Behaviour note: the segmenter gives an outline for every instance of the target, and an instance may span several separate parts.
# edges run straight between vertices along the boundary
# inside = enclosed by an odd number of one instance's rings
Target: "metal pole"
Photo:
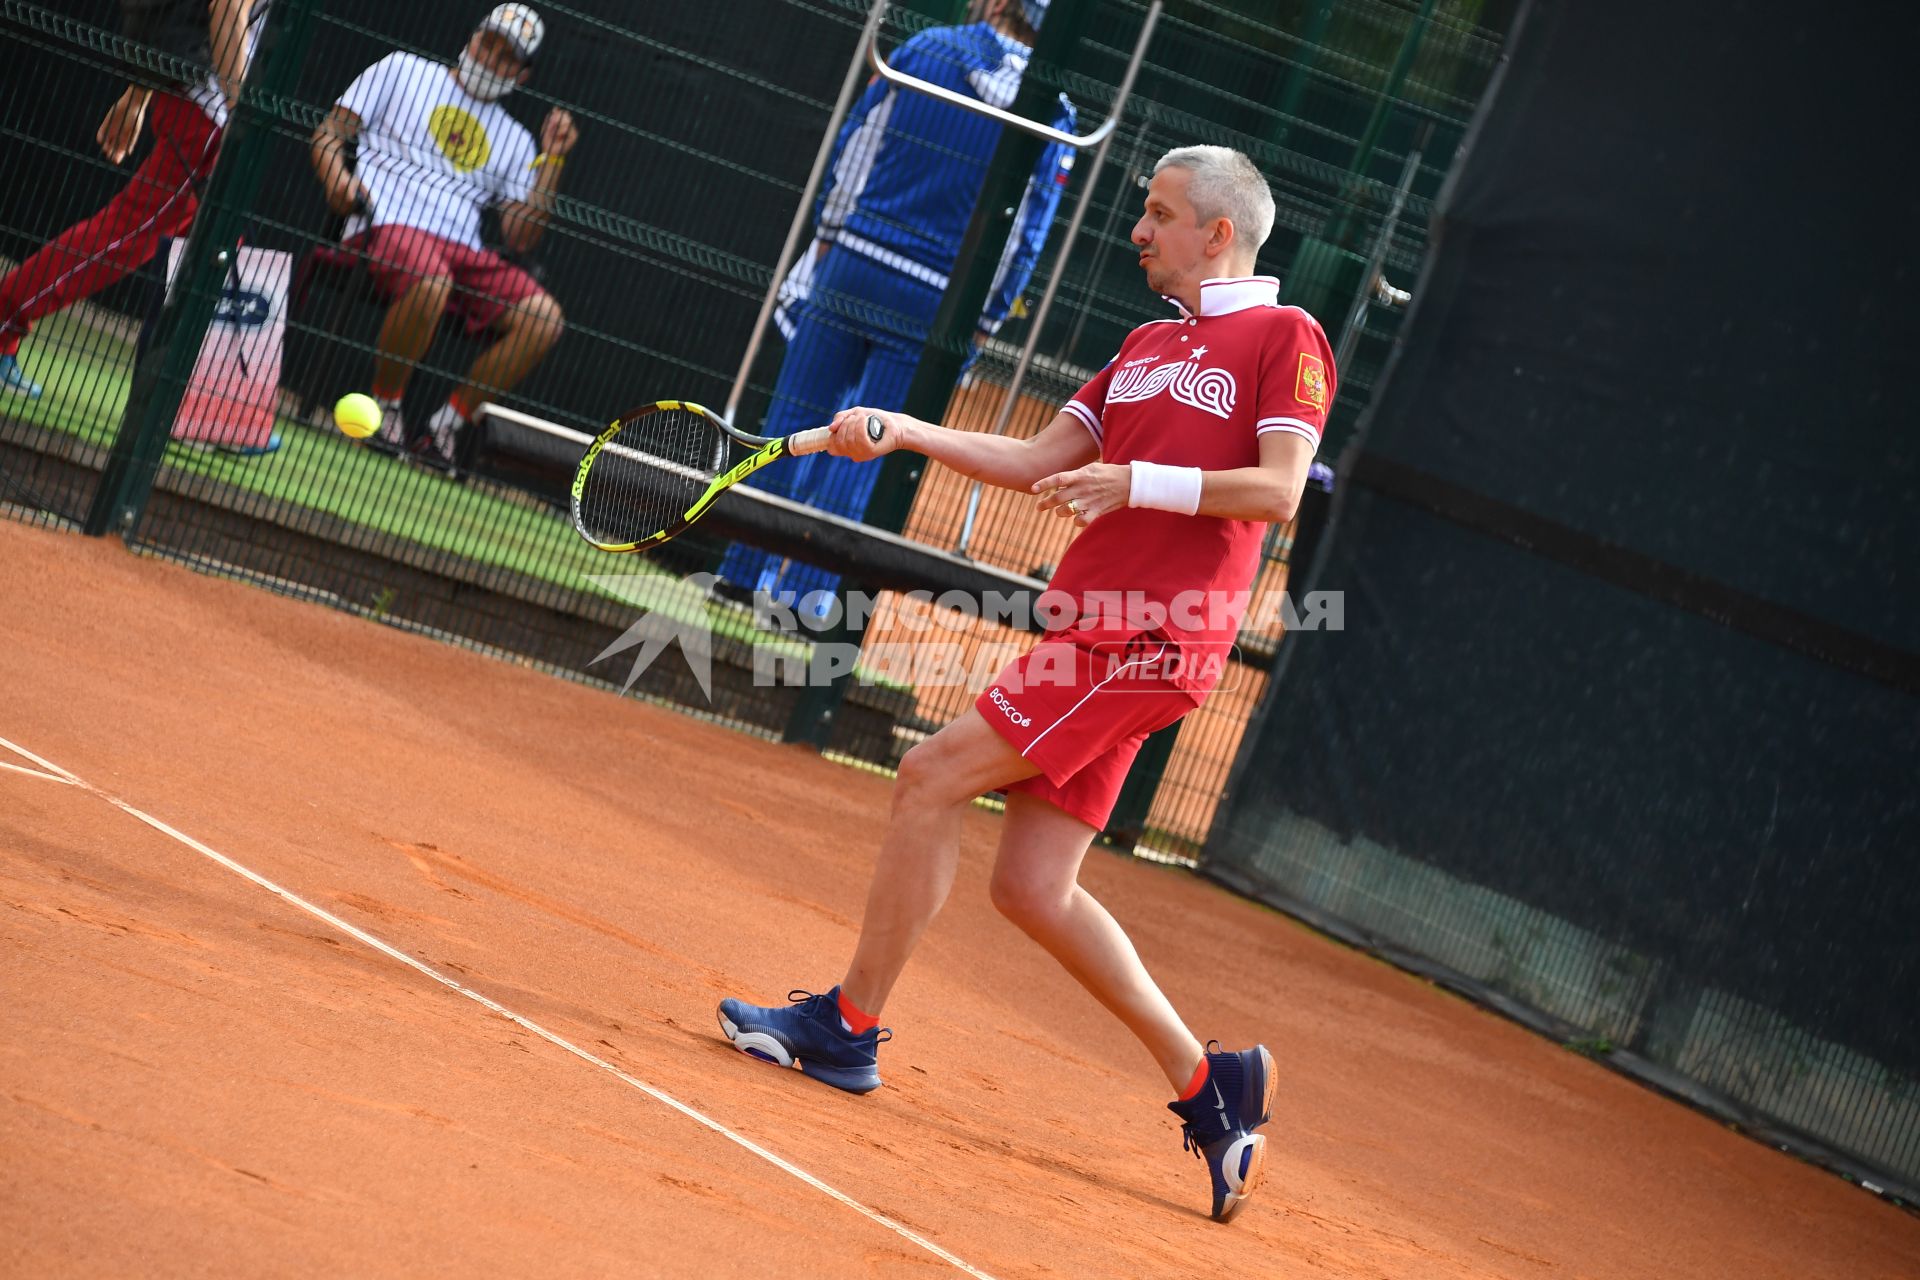
[[[1113,247],[1114,230],[1123,204],[1117,193],[1100,236],[1095,254],[1089,266],[1086,294],[1091,295]],[[1151,132],[1150,126],[1144,125],[1134,132],[1127,171],[1137,175],[1141,170],[1147,142]],[[1073,326],[1062,349],[1070,352],[1078,348],[1090,311],[1083,295],[1083,304],[1075,318]],[[1146,183],[1135,180],[1142,188]]]
[[[1342,208],[1330,221],[1326,240],[1345,248],[1346,237],[1357,215],[1356,208],[1367,183],[1366,174],[1374,150],[1394,105],[1395,98],[1409,73],[1426,34],[1437,0],[1425,0],[1410,25],[1393,66],[1390,70],[1349,168],[1349,177]]]
[[[1066,263],[1083,224],[1100,173],[1106,161],[1116,131],[1108,133],[1100,143],[1068,227],[1054,269],[1032,321],[1012,378],[1008,384],[993,430],[993,435],[1004,435],[1064,274]],[[1153,0],[1145,19],[1134,53],[1117,91],[1110,117],[1116,123],[1121,117],[1163,7],[1163,0]],[[967,555],[983,492],[983,483],[975,480],[971,490],[962,529],[955,547],[956,554]]]
[[[873,42],[889,0],[876,0],[863,28],[804,189],[779,256],[746,349],[728,397],[724,413],[725,420],[732,425],[744,393],[750,370],[759,352],[783,282],[793,260],[801,237],[812,216],[812,204],[821,184],[834,145],[850,107],[855,88],[861,83],[865,49]]]
[[[1422,138],[1408,154],[1389,214],[1376,241],[1342,331],[1336,355],[1335,371],[1344,370],[1348,359],[1356,345],[1365,314],[1369,296],[1374,289],[1418,169],[1426,139],[1424,132]]]
[[[1275,109],[1278,123],[1272,140],[1276,146],[1285,146],[1300,102],[1314,69],[1317,51],[1321,48],[1335,5],[1334,0],[1321,0],[1314,5],[1305,28],[1298,37],[1294,65],[1289,73],[1285,89]]]
[[[238,246],[240,230],[257,197],[277,119],[287,119],[289,98],[311,36],[312,18],[322,0],[290,0],[267,15],[255,63],[237,92],[175,274],[144,344],[106,465],[82,527],[86,534],[133,533],[149,501],[182,400]]]

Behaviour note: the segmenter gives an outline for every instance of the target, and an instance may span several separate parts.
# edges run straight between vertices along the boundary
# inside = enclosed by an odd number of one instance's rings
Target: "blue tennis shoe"
[[[1264,1045],[1240,1052],[1219,1052],[1217,1042],[1208,1042],[1208,1080],[1193,1098],[1167,1104],[1183,1122],[1183,1146],[1205,1160],[1212,1182],[1212,1219],[1227,1222],[1253,1193],[1263,1170],[1266,1138],[1253,1131],[1270,1120],[1276,1079],[1273,1057]]]
[[[718,1016],[723,1032],[742,1052],[783,1067],[797,1065],[808,1076],[849,1092],[866,1094],[883,1084],[877,1069],[877,1047],[892,1037],[890,1029],[876,1027],[858,1035],[850,1031],[838,1013],[838,986],[823,995],[796,990],[789,993],[790,1004],[785,1007],[762,1007],[729,998],[719,1003]]]
[[[38,399],[42,394],[41,386],[29,379],[19,365],[15,354],[0,355],[0,388],[19,394],[29,399]]]

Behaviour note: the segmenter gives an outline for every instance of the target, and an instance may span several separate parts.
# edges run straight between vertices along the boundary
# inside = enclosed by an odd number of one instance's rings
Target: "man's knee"
[[[410,274],[394,281],[394,301],[396,305],[411,298],[416,305],[436,305],[443,309],[451,299],[454,283],[451,275],[424,272],[417,274]]]
[[[997,911],[1021,929],[1031,931],[1058,918],[1067,903],[1061,887],[1051,879],[1037,875],[1020,861],[1004,859],[995,864],[989,887],[990,900]]]
[[[920,799],[936,787],[944,772],[940,760],[941,750],[929,740],[916,745],[906,752],[897,766],[895,794],[896,802],[909,798]]]
[[[563,310],[551,294],[541,291],[525,299],[509,310],[508,326],[510,331],[541,349],[551,348],[564,333],[565,321]]]
[[[916,745],[905,754],[897,767],[894,794],[894,807],[939,809],[970,801],[973,794],[961,794],[955,783],[956,766],[945,744],[936,737]]]

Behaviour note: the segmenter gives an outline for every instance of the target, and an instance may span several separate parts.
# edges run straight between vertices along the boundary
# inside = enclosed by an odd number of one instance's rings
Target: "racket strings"
[[[630,415],[617,435],[603,446],[587,471],[578,497],[578,518],[584,532],[597,542],[611,546],[643,541],[680,524],[726,460],[724,438],[699,414],[683,409],[657,409]]]

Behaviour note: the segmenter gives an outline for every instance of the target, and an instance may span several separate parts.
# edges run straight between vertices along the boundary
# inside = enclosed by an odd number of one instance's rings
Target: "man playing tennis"
[[[861,406],[836,416],[832,451],[859,461],[910,448],[980,481],[1039,494],[1039,506],[1081,527],[1051,585],[1079,603],[1079,620],[1049,634],[996,678],[970,710],[903,758],[856,949],[841,985],[777,1008],[722,1001],[720,1024],[738,1048],[856,1093],[877,1088],[878,1014],[955,877],[962,817],[974,798],[993,789],[1007,792],[1007,813],[990,889],[994,905],[1041,945],[1143,1042],[1173,1087],[1186,1142],[1210,1167],[1213,1218],[1228,1220],[1253,1191],[1262,1167],[1276,1068],[1264,1045],[1237,1052],[1206,1051],[1151,978],[1119,924],[1077,882],[1080,865],[1145,737],[1200,704],[1217,681],[1244,614],[1266,524],[1292,518],[1335,391],[1331,353],[1321,328],[1305,311],[1277,305],[1278,281],[1252,275],[1258,249],[1271,229],[1275,206],[1265,181],[1245,156],[1216,146],[1174,149],[1158,161],[1133,238],[1148,285],[1177,306],[1180,315],[1134,329],[1112,361],[1035,438],[1019,440],[951,429]],[[1106,592],[1127,603],[1119,611],[1090,608]],[[877,443],[863,427],[872,414],[889,428]]]

